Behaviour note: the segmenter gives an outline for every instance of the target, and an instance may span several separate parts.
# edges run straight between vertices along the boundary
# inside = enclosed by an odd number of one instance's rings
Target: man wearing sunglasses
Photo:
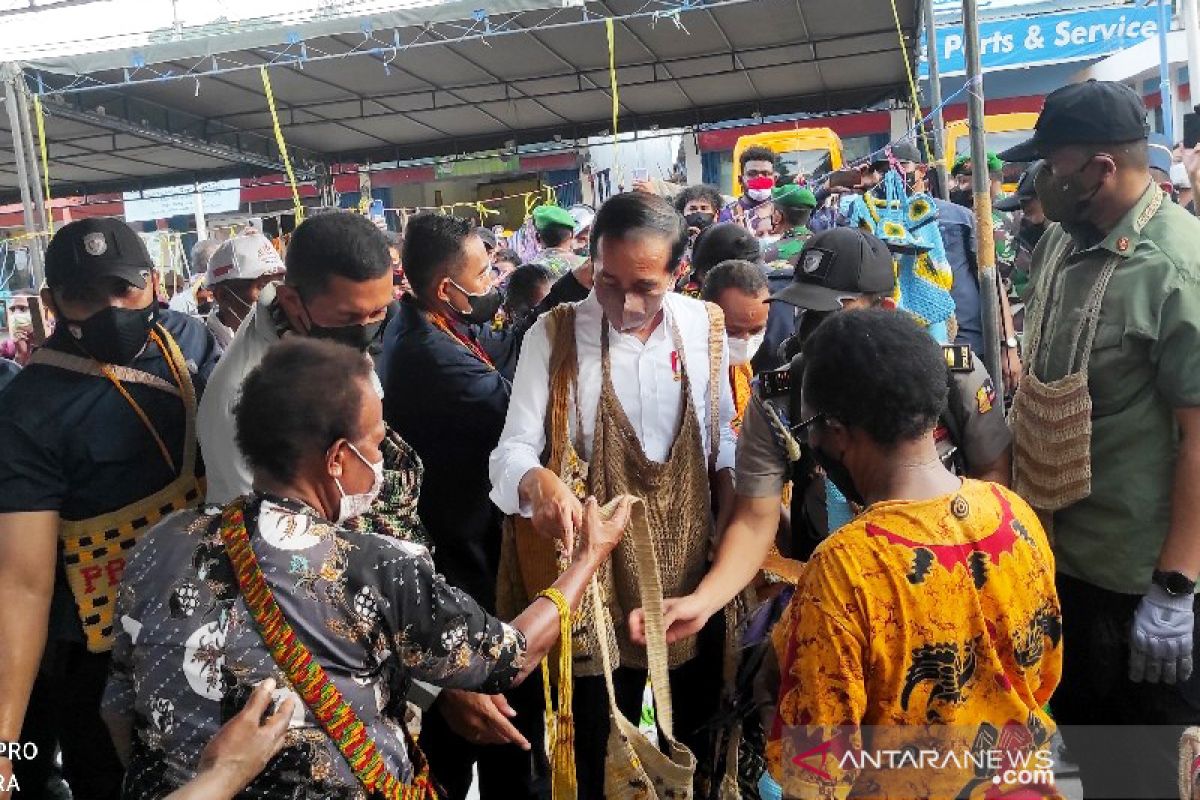
[[[804,358],[796,354],[787,366],[761,375],[746,412],[737,452],[736,502],[731,526],[750,525],[755,530],[773,530],[778,524],[781,492],[787,481],[792,480],[791,539],[780,548],[789,557],[805,560],[836,524],[828,519],[824,479],[816,458],[800,445],[800,427],[805,419],[800,410],[800,380]],[[785,348],[794,354],[822,320],[844,309],[865,308],[895,309],[895,276],[892,255],[881,239],[854,228],[843,227],[823,231],[811,237],[800,255],[792,284],[770,299],[796,307],[801,313],[796,335]],[[935,430],[941,461],[959,475],[1008,484],[1011,437],[994,384],[968,347],[953,345],[942,348],[950,370],[948,406]]]

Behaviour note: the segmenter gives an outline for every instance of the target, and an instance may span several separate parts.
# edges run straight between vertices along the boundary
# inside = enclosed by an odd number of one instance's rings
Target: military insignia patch
[[[978,409],[980,414],[986,414],[990,412],[994,406],[996,399],[996,393],[993,382],[988,377],[977,391],[976,396]]]
[[[98,257],[104,254],[107,250],[107,243],[104,234],[99,232],[94,232],[85,235],[83,238],[83,245],[85,250],[89,255]]]

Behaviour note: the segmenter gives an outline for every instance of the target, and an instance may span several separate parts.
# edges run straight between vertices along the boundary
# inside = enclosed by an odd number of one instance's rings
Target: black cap
[[[894,290],[896,281],[892,254],[882,240],[855,227],[837,227],[815,234],[808,240],[800,254],[791,285],[771,296],[770,300],[783,302],[811,311],[835,311],[842,308],[841,299],[867,294],[891,294]]]
[[[1021,175],[1014,193],[998,200],[993,204],[993,208],[999,211],[1008,212],[1020,210],[1023,202],[1036,198],[1036,179],[1038,173],[1044,165],[1044,160],[1038,160],[1029,165]]]
[[[482,241],[486,249],[490,252],[496,249],[497,239],[495,234],[490,228],[483,226],[478,226],[473,230]]]
[[[1002,160],[1008,162],[1026,162],[1045,157],[1056,147],[1074,144],[1101,144],[1130,142],[1147,138],[1149,130],[1146,120],[1146,109],[1141,99],[1134,90],[1122,83],[1090,80],[1086,82],[1061,87],[1047,96],[1035,126],[1035,133],[1030,139],[999,154]]]
[[[47,247],[45,258],[46,284],[53,288],[73,284],[87,284],[101,277],[117,277],[138,288],[144,288],[154,268],[149,252],[139,236],[124,221],[114,218],[90,218],[69,223],[57,231]]]
[[[906,161],[920,163],[924,161],[916,144],[906,139],[890,145],[891,157],[900,162]],[[874,158],[872,166],[890,163],[885,151]]]
[[[760,244],[755,236],[744,227],[736,223],[720,223],[709,227],[699,234],[693,246],[691,262],[694,270],[701,273],[705,273],[722,262],[735,259],[756,262],[760,261]]]

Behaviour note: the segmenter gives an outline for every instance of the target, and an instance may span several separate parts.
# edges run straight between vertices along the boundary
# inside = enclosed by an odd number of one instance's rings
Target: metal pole
[[[17,91],[17,82],[20,78],[20,71],[15,64],[4,64],[0,77],[4,83],[5,103],[8,116],[18,183],[22,201],[24,226],[27,234],[39,233],[34,218],[34,208],[30,192],[18,107],[20,101]],[[44,273],[40,238],[29,239],[30,264],[34,280],[35,288],[40,288],[44,281]]]
[[[944,154],[944,121],[942,107],[942,96],[940,82],[940,70],[936,28],[933,11],[933,0],[923,0],[923,12],[926,30],[926,56],[928,68],[929,100],[933,110],[933,156],[936,161],[936,173],[938,177],[938,196],[943,199],[948,198],[948,172],[946,168]]]
[[[1196,0],[1182,0],[1181,18],[1184,29],[1187,47],[1188,70],[1190,94],[1190,102],[1193,108],[1200,106],[1200,2]]]
[[[13,77],[18,93],[17,106],[22,128],[21,132],[27,164],[27,173],[30,181],[35,213],[35,222],[39,227],[39,231],[48,234],[52,228],[50,214],[50,210],[46,208],[40,167],[38,159],[38,150],[34,147],[33,129],[29,112],[30,99],[23,75],[19,74]]]
[[[1169,142],[1174,143],[1174,131],[1173,108],[1171,96],[1169,55],[1168,50],[1168,40],[1170,25],[1170,8],[1168,4],[1169,0],[1159,0],[1158,5],[1159,53],[1160,91],[1162,119],[1163,123],[1162,131]]]
[[[978,19],[976,0],[963,0],[963,33],[965,41],[967,76],[971,84],[968,94],[968,114],[970,134],[974,203],[978,247],[977,260],[985,354],[985,364],[995,384],[1002,385],[999,306],[993,223],[985,133],[985,116]]]

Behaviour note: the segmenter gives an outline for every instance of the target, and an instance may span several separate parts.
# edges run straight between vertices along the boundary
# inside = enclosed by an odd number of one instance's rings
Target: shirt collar
[[[1161,189],[1152,180],[1137,202],[1117,223],[1113,228],[1096,246],[1123,257],[1130,257],[1136,250],[1145,227],[1161,206],[1164,197]]]

